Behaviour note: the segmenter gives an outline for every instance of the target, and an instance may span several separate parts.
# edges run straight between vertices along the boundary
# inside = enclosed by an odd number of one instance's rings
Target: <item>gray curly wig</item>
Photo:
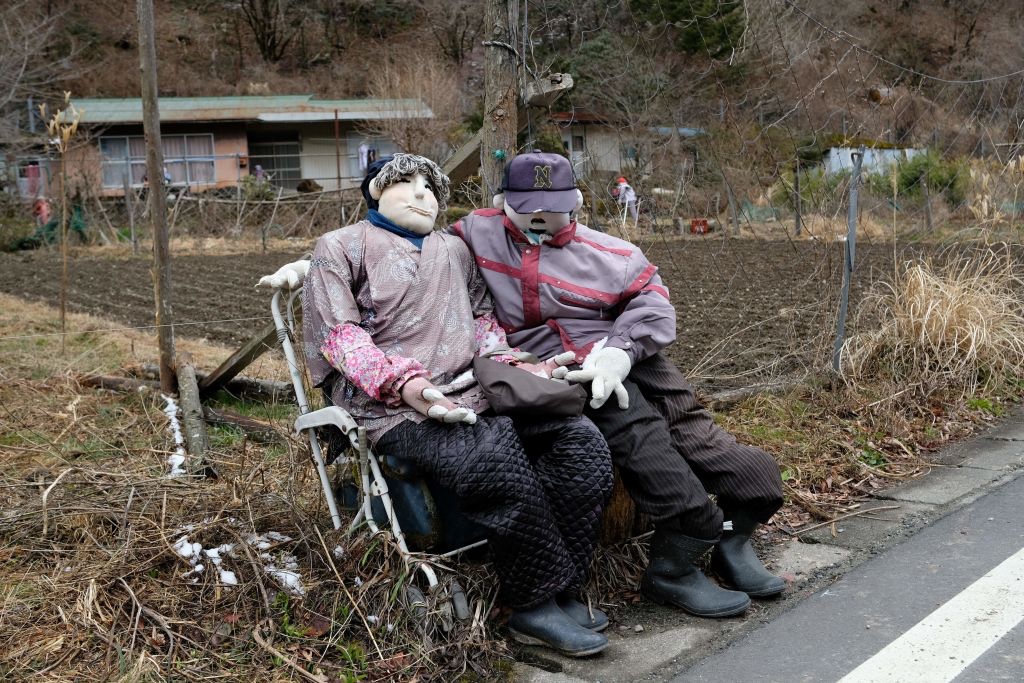
[[[363,193],[368,202],[376,203],[369,195],[369,186],[371,182],[381,191],[398,181],[401,177],[422,173],[431,183],[433,187],[433,193],[438,203],[439,213],[445,211],[450,194],[450,180],[442,171],[436,163],[422,156],[404,153],[397,153],[392,156],[381,158],[371,166],[366,177],[363,182]],[[371,204],[370,208],[377,208]]]

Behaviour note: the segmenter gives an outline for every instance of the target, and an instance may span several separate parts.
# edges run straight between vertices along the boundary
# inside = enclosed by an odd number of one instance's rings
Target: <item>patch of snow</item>
[[[169,477],[176,477],[188,473],[183,466],[186,459],[186,453],[183,447],[184,439],[178,419],[178,406],[176,402],[172,397],[162,394],[162,396],[166,402],[163,412],[167,416],[169,423],[169,427],[172,433],[176,446],[175,453],[169,456],[166,462],[170,466]]]
[[[354,578],[354,582],[355,586],[360,587],[364,584],[362,580],[359,576],[355,576]]]
[[[334,548],[332,552],[333,556],[337,559],[343,559],[346,554],[344,549],[339,545]]]
[[[305,589],[301,581],[301,577],[295,572],[284,569],[280,569],[271,564],[265,566],[265,570],[287,591],[292,594],[297,596],[301,596],[305,595]]]
[[[244,542],[258,549],[264,571],[282,586],[284,590],[296,596],[304,596],[306,592],[299,570],[299,564],[296,556],[279,550],[273,554],[267,552],[273,545],[291,541],[291,537],[273,530],[259,534],[247,533]],[[208,548],[203,548],[202,544],[191,542],[188,535],[183,535],[173,546],[175,552],[192,566],[183,576],[192,578],[192,583],[197,583],[197,575],[205,571],[205,566],[199,562],[204,559],[217,570],[219,583],[226,586],[237,586],[240,580],[235,572],[224,568],[223,564],[226,558],[234,557],[236,545],[232,543],[226,543]],[[198,525],[186,524],[178,530],[193,532]],[[339,557],[345,554],[339,545],[334,554]],[[208,519],[201,526],[214,521]]]
[[[198,543],[194,543],[190,542],[187,536],[184,536],[175,543],[173,547],[177,554],[183,558],[188,559],[195,557],[197,559],[202,550],[202,545]]]

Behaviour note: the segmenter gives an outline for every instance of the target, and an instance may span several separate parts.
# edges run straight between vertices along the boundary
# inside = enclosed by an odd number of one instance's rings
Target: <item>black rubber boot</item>
[[[725,518],[732,521],[733,530],[724,532],[712,555],[712,569],[734,587],[750,596],[759,598],[776,596],[782,593],[785,587],[784,580],[768,572],[755,553],[750,541],[750,537],[758,524],[754,519],[742,512],[735,512]]]
[[[595,654],[605,649],[609,643],[606,637],[580,625],[558,606],[554,598],[537,607],[527,610],[514,611],[508,622],[509,630],[516,641],[525,644],[549,647],[569,657],[581,657]]]
[[[578,624],[592,631],[598,632],[602,631],[608,626],[609,622],[607,615],[602,611],[596,608],[590,608],[570,593],[563,593],[556,596],[556,604]]]
[[[726,617],[738,615],[747,609],[751,600],[745,593],[723,589],[712,582],[703,574],[696,562],[714,545],[714,541],[702,540],[686,536],[677,531],[656,528],[651,542],[650,561],[642,579],[641,590],[646,597],[661,604],[670,604],[700,617]]]

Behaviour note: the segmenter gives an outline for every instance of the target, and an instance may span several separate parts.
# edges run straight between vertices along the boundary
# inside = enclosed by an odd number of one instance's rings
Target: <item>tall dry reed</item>
[[[864,384],[881,379],[928,397],[940,393],[965,396],[980,390],[995,390],[1021,375],[1024,365],[1024,283],[1018,273],[1019,266],[1008,248],[979,250],[950,256],[939,261],[908,261],[896,270],[892,281],[882,282],[865,296],[858,313],[858,328],[866,330],[848,338],[841,353],[843,377],[852,384]]]

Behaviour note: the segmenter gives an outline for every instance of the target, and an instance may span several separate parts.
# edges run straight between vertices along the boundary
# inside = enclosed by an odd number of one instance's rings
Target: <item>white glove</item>
[[[285,265],[272,274],[264,276],[257,283],[257,287],[267,287],[273,289],[295,289],[301,286],[309,269],[310,264],[310,260],[300,260]]]
[[[405,383],[400,390],[400,394],[404,402],[420,413],[432,419],[446,423],[463,423],[469,425],[476,424],[477,416],[475,412],[468,408],[457,406],[427,380],[421,377],[416,377]]]
[[[629,404],[628,394],[623,382],[631,370],[631,362],[626,352],[619,348],[596,345],[584,361],[581,370],[571,371],[565,374],[565,379],[571,382],[592,382],[591,389],[592,400],[590,404],[592,408],[597,409],[603,406],[609,396],[614,392],[620,409],[627,409]]]

